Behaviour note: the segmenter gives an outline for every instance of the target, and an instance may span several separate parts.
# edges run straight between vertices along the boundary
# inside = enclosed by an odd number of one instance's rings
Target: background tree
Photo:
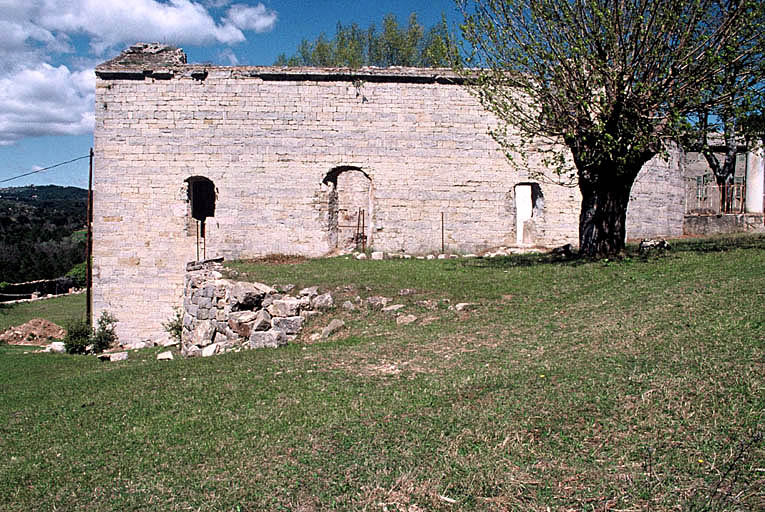
[[[61,277],[76,264],[85,261],[85,237],[83,228],[86,222],[86,210],[87,190],[71,187],[45,186],[30,186],[5,188],[0,189],[0,281],[15,282]]]
[[[393,66],[422,67],[450,67],[459,54],[452,41],[445,18],[427,30],[418,22],[416,13],[411,13],[406,27],[400,26],[395,16],[391,14],[385,15],[380,31],[374,24],[364,30],[356,24],[346,25],[338,23],[334,38],[329,40],[325,34],[321,34],[312,43],[304,39],[299,46],[296,54],[291,57],[282,54],[277,59],[274,65],[285,66],[335,67],[358,68],[364,66],[388,67]]]
[[[507,124],[509,131],[498,130],[494,136],[511,151],[527,142],[564,143],[570,150],[582,198],[579,226],[580,253],[594,258],[618,254],[624,249],[626,211],[632,185],[644,164],[690,130],[689,117],[735,104],[736,96],[757,96],[762,94],[762,50],[763,2],[755,0],[458,0],[464,15],[463,36],[474,52],[471,63],[486,69],[473,73],[473,89],[485,107]]]
[[[752,93],[752,90],[742,86],[737,81],[740,71],[734,51],[721,57],[729,64],[717,83],[712,82],[706,96],[722,96],[730,100],[710,107],[689,117],[687,135],[680,139],[686,149],[701,153],[707,162],[717,185],[720,201],[720,211],[724,213],[733,213],[736,163],[742,149],[749,150],[759,145],[757,126],[750,121],[762,113],[762,105],[757,103],[762,97]],[[727,48],[723,50],[729,52],[733,49]]]

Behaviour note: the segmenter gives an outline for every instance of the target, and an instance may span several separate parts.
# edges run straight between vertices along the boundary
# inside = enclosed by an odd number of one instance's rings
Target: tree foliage
[[[290,57],[282,54],[276,59],[275,66],[341,67],[357,68],[365,66],[449,67],[458,54],[451,38],[445,18],[431,28],[426,29],[418,22],[416,13],[411,13],[407,26],[400,26],[396,17],[392,14],[385,15],[380,30],[373,24],[365,30],[355,24],[345,25],[338,23],[334,38],[330,39],[323,32],[312,43],[304,39],[299,46],[296,54]]]
[[[763,95],[762,42],[763,2],[750,0],[458,0],[465,17],[462,33],[474,52],[472,64],[486,69],[478,72],[473,88],[484,105],[512,128],[505,135],[499,130],[496,139],[511,150],[522,141],[563,143],[570,149],[583,202],[580,217],[580,251],[589,256],[610,256],[624,249],[626,209],[632,185],[642,165],[696,127],[688,119],[701,112],[714,112]]]
[[[75,265],[85,260],[85,237],[76,231],[82,230],[86,223],[86,212],[87,190],[71,187],[44,186],[0,188],[0,278],[5,281],[18,282],[59,277],[65,274]]]

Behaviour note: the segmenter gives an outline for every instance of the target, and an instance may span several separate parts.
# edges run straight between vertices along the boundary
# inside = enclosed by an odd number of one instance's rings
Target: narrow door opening
[[[189,215],[195,224],[194,229],[196,236],[196,256],[198,260],[206,258],[206,219],[210,217],[214,217],[216,202],[216,191],[214,183],[206,177],[195,176],[187,179],[188,192]]]

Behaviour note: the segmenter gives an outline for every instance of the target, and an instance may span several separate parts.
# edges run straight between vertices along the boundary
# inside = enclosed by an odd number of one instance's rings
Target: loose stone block
[[[297,316],[299,313],[300,304],[299,300],[292,298],[286,298],[284,299],[275,300],[268,308],[268,312],[274,317],[282,317]]]
[[[396,318],[396,321],[397,325],[401,326],[410,324],[416,321],[417,319],[416,315],[410,314],[406,314],[408,315],[401,315]]]
[[[268,331],[252,331],[249,341],[250,348],[256,349],[257,348],[276,348],[279,346],[287,344],[286,334],[282,331],[273,329]]]
[[[191,339],[191,344],[201,347],[207,346],[212,343],[216,330],[214,323],[208,320],[199,322],[199,323],[193,331]]]
[[[267,293],[276,293],[272,288],[260,283],[254,283],[236,282],[233,286],[230,292],[230,299],[232,311],[253,310],[260,307],[264,298]]]
[[[320,310],[326,310],[334,307],[334,301],[330,293],[326,293],[324,294],[318,295],[311,300],[311,305],[313,309]]]
[[[218,343],[214,343],[210,345],[203,348],[201,352],[201,356],[204,357],[209,357],[215,355],[219,350],[219,345]]]
[[[184,357],[197,357],[201,356],[201,350],[198,346],[194,345],[183,345],[181,349],[181,355]]]
[[[272,320],[272,326],[274,329],[283,331],[287,334],[295,334],[299,332],[302,326],[303,321],[303,317],[299,316],[294,316],[292,317],[274,317]]]
[[[254,321],[252,325],[252,329],[256,331],[261,331],[268,330],[271,326],[271,322],[272,318],[266,309],[258,311],[258,312]]]
[[[312,287],[307,287],[300,290],[299,293],[300,296],[306,296],[310,298],[314,297],[314,296],[318,295],[318,287],[314,286]]]
[[[366,303],[368,308],[375,310],[382,310],[388,303],[391,299],[381,296],[371,296],[366,299]]]
[[[253,325],[259,314],[252,311],[243,311],[241,312],[234,312],[229,315],[228,320],[228,326],[236,333],[245,338],[249,338]]]
[[[344,327],[345,323],[339,319],[334,319],[322,330],[321,335],[322,338],[327,338]]]

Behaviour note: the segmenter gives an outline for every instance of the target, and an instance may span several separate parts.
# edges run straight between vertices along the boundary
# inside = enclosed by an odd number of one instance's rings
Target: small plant
[[[100,353],[107,349],[116,342],[117,336],[114,331],[117,318],[103,310],[97,322],[97,326],[91,336],[92,351],[95,353]]]
[[[166,322],[162,324],[164,329],[168,332],[171,337],[179,342],[181,341],[183,324],[183,313],[181,308],[175,308],[174,312],[174,316]]]
[[[81,318],[73,318],[68,321],[66,325],[66,334],[64,338],[65,349],[68,354],[83,354],[85,353],[90,342],[91,334],[91,330],[86,321]]]

